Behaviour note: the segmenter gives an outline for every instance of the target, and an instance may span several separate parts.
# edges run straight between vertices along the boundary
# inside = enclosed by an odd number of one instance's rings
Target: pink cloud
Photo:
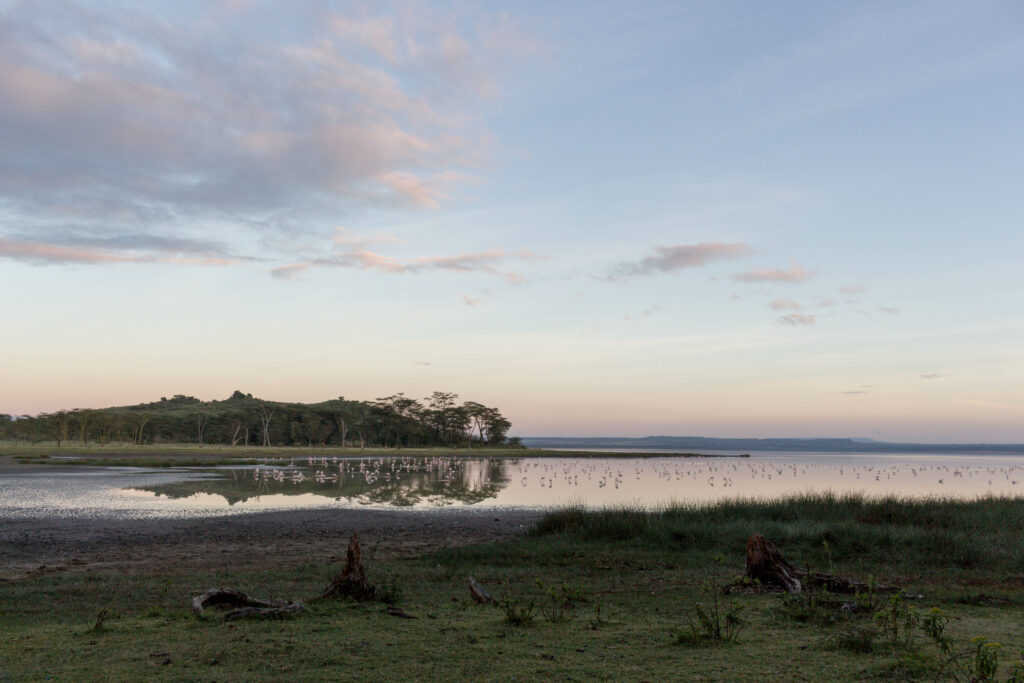
[[[686,245],[656,246],[651,254],[636,262],[622,263],[608,279],[621,280],[634,276],[656,273],[669,273],[682,269],[702,266],[712,261],[742,257],[753,252],[748,245],[741,243],[723,243],[714,242]]]
[[[39,263],[66,263],[89,264],[136,262],[137,258],[116,254],[101,250],[59,246],[34,242],[16,241],[0,238],[0,255],[9,258]]]
[[[848,296],[863,295],[866,291],[866,287],[861,284],[856,284],[852,285],[848,285],[840,287],[839,292],[843,295]]]
[[[317,19],[308,25],[283,6],[254,7],[251,15],[212,22],[204,12],[172,21],[131,5],[117,8],[93,5],[76,8],[68,22],[54,22],[27,3],[17,5],[0,20],[0,115],[6,134],[0,161],[0,199],[15,203],[19,224],[4,225],[7,237],[28,232],[43,245],[68,226],[61,204],[93,207],[90,229],[170,234],[172,218],[192,226],[217,224],[229,216],[235,227],[270,232],[286,220],[293,226],[319,224],[339,208],[440,207],[465,184],[477,182],[472,173],[490,160],[495,145],[480,114],[481,97],[497,92],[497,79],[511,55],[523,56],[526,43],[510,16],[457,8],[440,12],[417,4],[396,12],[372,7],[336,13],[322,8],[308,12]],[[132,261],[136,256],[85,249],[58,257],[36,249],[35,260],[92,263]],[[279,21],[294,29],[281,34]]]
[[[773,311],[790,310],[799,310],[801,307],[799,303],[790,299],[784,298],[779,298],[770,302],[769,306]]]
[[[281,266],[272,270],[270,275],[280,278],[288,278],[303,270],[314,267],[332,267],[351,268],[389,274],[417,274],[429,271],[442,271],[460,273],[481,273],[498,277],[516,285],[526,282],[524,274],[504,267],[511,262],[535,262],[542,259],[528,250],[509,251],[499,248],[493,248],[478,252],[464,253],[448,256],[422,256],[411,258],[399,258],[372,251],[367,247],[374,242],[392,242],[398,240],[386,234],[373,238],[364,238],[347,229],[338,227],[332,240],[335,249],[331,255],[300,263]]]
[[[788,270],[776,269],[756,269],[737,274],[733,276],[734,280],[746,282],[769,282],[802,283],[813,277],[817,273],[814,271],[807,271],[801,266],[794,263]]]
[[[0,237],[0,258],[4,258],[38,264],[66,264],[95,265],[117,263],[162,263],[176,265],[224,266],[239,263],[239,258],[211,254],[196,253],[192,250],[168,249],[142,250],[127,247],[107,249],[83,246],[52,244],[33,241],[13,240]]]
[[[331,240],[333,245],[337,248],[365,248],[370,245],[384,243],[396,243],[401,240],[387,233],[379,233],[370,237],[365,237],[350,229],[340,226],[336,226]]]
[[[816,324],[816,316],[812,314],[807,315],[795,313],[778,318],[779,323],[793,326],[810,325]]]

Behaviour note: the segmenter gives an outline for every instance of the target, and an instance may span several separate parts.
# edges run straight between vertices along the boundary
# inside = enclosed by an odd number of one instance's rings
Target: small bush
[[[507,587],[501,599],[497,601],[498,607],[504,612],[507,623],[516,626],[526,626],[533,623],[534,616],[536,609],[536,602],[532,599],[526,599],[520,598],[512,594]]]

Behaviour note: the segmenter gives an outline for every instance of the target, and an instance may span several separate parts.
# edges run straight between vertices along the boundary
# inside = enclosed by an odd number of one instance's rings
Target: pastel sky
[[[237,389],[278,400],[370,399],[399,392],[419,398],[441,389],[502,409],[518,435],[848,436],[932,442],[1024,442],[1024,5],[1014,0],[943,2],[443,2],[387,3],[218,1],[0,2],[0,412],[22,414],[64,408],[121,405],[182,393],[219,400]]]

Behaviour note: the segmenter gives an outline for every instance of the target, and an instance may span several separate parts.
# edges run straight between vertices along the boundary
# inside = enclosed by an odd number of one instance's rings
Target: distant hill
[[[225,400],[205,401],[181,394],[151,402],[97,409],[62,410],[33,416],[0,415],[0,439],[26,443],[53,442],[56,446],[95,443],[168,444],[179,443],[280,446],[347,446],[351,444],[396,447],[503,445],[510,425],[498,409],[473,402],[459,403],[456,393],[436,392],[421,401],[400,393],[370,401],[349,400],[342,397],[312,404],[266,400],[237,390]]]
[[[904,453],[979,453],[1024,454],[1024,444],[931,444],[882,442],[869,439],[845,438],[774,438],[766,439],[744,438],[714,438],[687,436],[650,436],[639,438],[613,437],[523,437],[520,442],[529,448],[567,448],[585,450],[589,449],[620,448],[644,450],[683,450],[692,451],[713,450],[736,451],[820,452],[837,453],[851,452]]]

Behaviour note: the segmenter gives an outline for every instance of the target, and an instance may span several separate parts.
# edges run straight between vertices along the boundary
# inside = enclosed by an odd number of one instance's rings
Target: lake
[[[877,495],[977,497],[987,495],[1024,495],[1024,455],[753,453],[748,458],[726,453],[700,458],[669,454],[645,458],[626,452],[609,452],[607,457],[564,457],[468,458],[428,457],[267,459],[250,465],[210,468],[145,469],[114,467],[48,466],[5,474],[0,480],[0,517],[52,516],[77,517],[196,517],[266,510],[318,507],[361,507],[423,509],[458,507],[479,509],[538,508],[580,503],[592,506],[637,505],[656,507],[674,503],[701,503],[736,497],[769,497],[813,491],[856,492]]]

